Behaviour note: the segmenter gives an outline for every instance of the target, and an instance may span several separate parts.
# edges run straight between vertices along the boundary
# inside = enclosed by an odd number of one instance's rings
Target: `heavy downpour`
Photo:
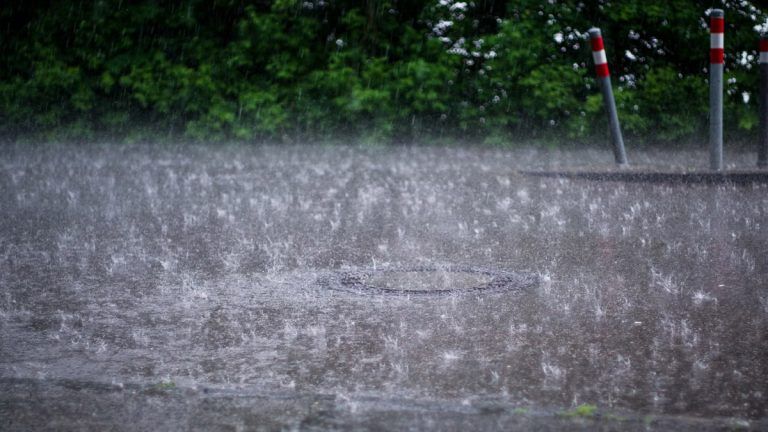
[[[768,430],[768,35],[768,11],[748,1],[439,1],[104,1],[92,2],[13,2],[1,11],[0,79],[0,430]]]

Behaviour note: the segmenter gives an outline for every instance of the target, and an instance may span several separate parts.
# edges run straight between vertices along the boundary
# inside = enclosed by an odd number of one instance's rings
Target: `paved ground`
[[[9,429],[237,430],[246,429],[465,429],[469,427],[609,430],[766,428],[768,401],[768,185],[682,185],[610,182],[520,176],[517,169],[610,165],[610,152],[444,148],[79,146],[3,147],[0,159],[0,413]],[[461,291],[461,286],[488,283],[481,276],[446,272],[421,279],[401,272],[388,283],[381,270],[454,268],[535,276],[535,283],[494,290]],[[459,292],[406,295],[329,289],[323,282],[346,274],[364,274],[373,286],[406,284],[431,291],[440,283]],[[649,152],[633,155],[638,162],[706,163],[705,152]],[[739,153],[728,160],[745,167],[754,156]]]

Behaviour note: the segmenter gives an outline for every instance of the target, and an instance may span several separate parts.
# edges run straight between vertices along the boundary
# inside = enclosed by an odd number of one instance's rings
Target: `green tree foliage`
[[[376,141],[411,140],[426,136],[450,136],[492,140],[512,136],[556,136],[583,139],[607,132],[601,101],[596,85],[586,30],[594,25],[602,28],[624,131],[651,140],[671,141],[698,136],[706,128],[708,47],[707,11],[713,2],[700,0],[551,1],[352,0],[166,0],[28,1],[12,0],[0,10],[0,135],[6,138],[83,139],[102,137],[137,139],[170,137],[198,140],[280,140],[298,137],[359,137]],[[757,125],[757,31],[767,15],[747,1],[728,1],[717,5],[726,9],[726,127],[732,131],[753,131]]]

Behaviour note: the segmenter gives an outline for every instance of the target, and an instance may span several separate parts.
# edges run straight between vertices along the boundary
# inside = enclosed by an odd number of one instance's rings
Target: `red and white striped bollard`
[[[600,29],[596,28],[591,28],[589,34],[591,39],[592,51],[597,78],[600,84],[605,106],[609,116],[610,130],[615,160],[618,165],[623,166],[627,164],[627,159],[616,107],[612,89],[609,70],[602,37]]]
[[[724,58],[724,11],[720,9],[713,9],[710,14],[710,92],[710,169],[718,171],[723,170],[723,80]]]
[[[768,34],[762,33],[760,39],[760,53],[759,58],[760,80],[759,112],[760,120],[760,139],[758,147],[758,159],[757,163],[758,167],[764,167],[768,166]]]

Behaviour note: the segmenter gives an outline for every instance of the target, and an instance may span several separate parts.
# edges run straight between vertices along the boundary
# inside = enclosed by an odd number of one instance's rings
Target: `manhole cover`
[[[535,274],[463,267],[417,267],[401,268],[367,269],[358,269],[334,272],[321,277],[318,281],[321,286],[329,289],[364,294],[386,294],[431,295],[468,292],[521,290],[534,286],[538,279]]]

